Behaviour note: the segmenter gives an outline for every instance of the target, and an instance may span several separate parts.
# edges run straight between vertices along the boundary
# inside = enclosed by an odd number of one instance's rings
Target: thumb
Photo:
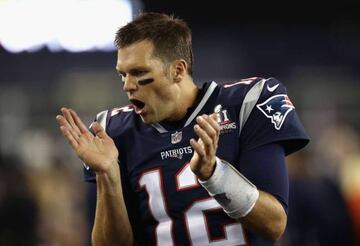
[[[93,130],[96,136],[101,137],[99,138],[103,138],[107,137],[107,135],[103,127],[97,122],[93,122],[92,126],[91,127]]]

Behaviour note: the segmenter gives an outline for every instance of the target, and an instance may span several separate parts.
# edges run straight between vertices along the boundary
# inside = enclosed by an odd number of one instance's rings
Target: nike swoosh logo
[[[271,86],[267,85],[267,90],[270,92],[272,92],[276,90],[279,85],[280,84],[276,84],[276,85],[269,87]]]

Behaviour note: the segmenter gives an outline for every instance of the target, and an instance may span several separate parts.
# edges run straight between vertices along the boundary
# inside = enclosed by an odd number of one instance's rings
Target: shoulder
[[[308,142],[309,138],[296,112],[295,107],[288,95],[285,85],[276,78],[267,78],[256,82],[248,89],[239,110],[240,126],[240,131],[243,141],[246,142],[245,148],[250,149],[257,146],[272,142],[281,141],[285,148],[286,155],[295,151],[305,146]]]
[[[118,107],[114,108],[110,110],[105,110],[100,112],[96,114],[95,121],[99,122],[105,130],[110,136],[115,134],[115,131],[118,135],[119,131],[124,131],[128,128],[132,126],[135,120],[135,116],[134,109],[129,105],[130,106]]]
[[[280,90],[285,90],[284,85],[280,81],[275,78],[252,77],[250,78],[241,79],[235,82],[225,83],[219,85],[220,89],[219,96],[223,102],[227,102],[227,104],[241,104],[250,100],[252,101],[257,100],[261,97],[266,96],[267,92],[273,93]]]

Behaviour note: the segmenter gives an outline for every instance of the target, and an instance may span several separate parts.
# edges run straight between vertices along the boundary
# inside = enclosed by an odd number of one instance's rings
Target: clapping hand
[[[190,162],[191,169],[200,180],[205,180],[209,179],[212,174],[215,167],[216,157],[216,152],[217,150],[220,131],[220,127],[217,121],[217,117],[216,113],[209,116],[207,115],[201,115],[196,118],[197,124],[195,124],[194,129],[195,132],[199,138],[197,141],[195,139],[191,139],[190,142],[191,145],[194,150],[193,156]]]
[[[107,134],[98,122],[94,122],[91,127],[94,133],[93,135],[82,121],[74,110],[67,108],[61,108],[62,115],[57,115],[56,118],[60,126],[60,129],[63,135],[68,141],[72,148],[81,160],[93,170],[97,172],[107,172],[115,163],[117,166],[118,156],[118,151],[112,139]]]

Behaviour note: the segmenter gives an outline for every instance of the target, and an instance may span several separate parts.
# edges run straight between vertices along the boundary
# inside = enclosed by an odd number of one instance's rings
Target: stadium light
[[[113,43],[116,30],[121,26],[132,20],[133,12],[133,7],[130,0],[0,0],[0,45],[4,47],[7,51],[15,53],[25,51],[33,52],[46,47],[53,52],[64,50],[72,52],[95,51],[110,51],[115,50]]]

